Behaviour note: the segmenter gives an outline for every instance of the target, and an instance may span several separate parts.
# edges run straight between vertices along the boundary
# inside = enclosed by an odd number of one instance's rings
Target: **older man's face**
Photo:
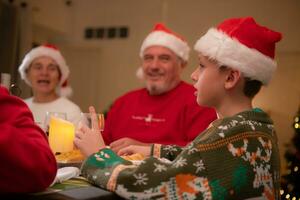
[[[160,46],[151,46],[144,51],[143,59],[143,63],[142,65],[144,74],[144,78],[146,85],[146,87],[151,95],[158,95],[167,92],[177,86],[180,81],[180,75],[182,70],[184,66],[183,62],[179,59],[177,55],[167,48]]]

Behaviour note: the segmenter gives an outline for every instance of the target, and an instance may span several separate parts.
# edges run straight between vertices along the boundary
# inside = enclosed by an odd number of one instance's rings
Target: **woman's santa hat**
[[[272,75],[275,70],[277,65],[274,60],[275,52],[275,46],[276,42],[280,41],[282,37],[281,33],[273,31],[256,23],[252,17],[246,17],[244,18],[235,18],[226,20],[220,24],[219,24],[217,28],[212,28],[195,43],[195,50],[212,59],[216,60],[221,65],[227,66],[240,71],[244,74],[244,76],[252,79],[261,81],[263,84],[268,85]]]
[[[57,47],[53,45],[47,44],[45,44],[32,49],[29,53],[27,53],[18,69],[22,79],[30,86],[31,86],[31,84],[27,77],[27,71],[29,67],[33,61],[35,59],[42,56],[47,56],[53,59],[57,64],[61,73],[61,79],[60,77],[59,87],[57,88],[57,92],[59,96],[70,96],[72,93],[72,89],[68,84],[68,79],[70,72],[69,67],[68,67],[64,58]]]
[[[190,48],[189,47],[186,41],[181,36],[167,28],[166,26],[161,23],[157,23],[154,28],[151,32],[145,39],[142,44],[140,51],[140,56],[142,59],[145,50],[149,47],[152,46],[162,46],[167,48],[171,50],[178,56],[185,61],[188,61]]]

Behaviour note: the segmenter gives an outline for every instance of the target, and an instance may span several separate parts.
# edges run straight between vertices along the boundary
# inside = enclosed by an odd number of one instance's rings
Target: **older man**
[[[108,114],[105,129],[103,135],[106,144],[110,144],[111,148],[117,152],[123,147],[134,144],[156,143],[165,144],[174,144],[183,146],[192,140],[210,124],[216,117],[215,111],[210,108],[201,107],[196,103],[194,94],[195,90],[192,86],[181,80],[180,76],[187,63],[190,49],[185,40],[177,34],[168,29],[162,24],[157,24],[154,29],[144,40],[140,52],[142,63],[139,74],[144,81],[146,87],[127,93],[116,100]]]

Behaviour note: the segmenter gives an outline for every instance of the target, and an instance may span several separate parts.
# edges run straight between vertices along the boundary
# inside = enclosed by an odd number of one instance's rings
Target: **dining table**
[[[44,191],[36,193],[18,194],[0,194],[0,199],[9,199],[32,200],[99,200],[118,200],[122,198],[112,192],[94,186],[87,182],[88,181],[81,176],[64,181],[60,183],[57,183],[51,186]]]

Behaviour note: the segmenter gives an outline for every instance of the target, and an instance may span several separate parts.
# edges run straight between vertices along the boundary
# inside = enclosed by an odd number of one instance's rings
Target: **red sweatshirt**
[[[199,106],[196,102],[195,89],[190,85],[182,81],[178,86],[169,92],[161,95],[151,96],[145,88],[130,92],[116,100],[108,114],[103,135],[106,144],[109,144],[114,141],[121,138],[126,137],[132,138],[142,142],[149,143],[172,144],[183,146],[191,141],[209,125],[212,121],[216,119],[216,114],[214,109]]]
[[[50,149],[44,132],[34,123],[32,114],[24,102],[20,99],[14,96],[10,96],[5,88],[0,87],[0,163],[0,193],[15,192],[13,193],[34,192],[42,191],[50,185],[54,179],[56,174],[57,168],[55,157]]]

